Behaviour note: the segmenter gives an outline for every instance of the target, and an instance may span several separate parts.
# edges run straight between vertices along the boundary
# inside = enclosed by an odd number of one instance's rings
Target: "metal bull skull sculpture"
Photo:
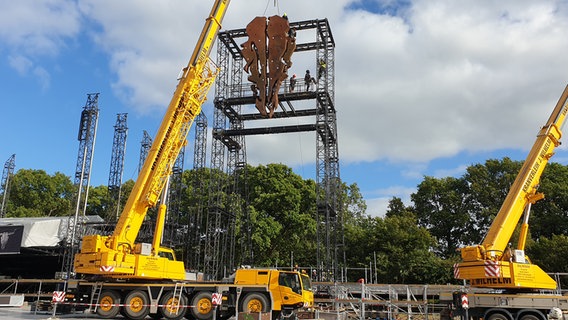
[[[296,47],[295,40],[290,31],[289,23],[287,19],[279,16],[272,16],[268,18],[264,17],[256,17],[246,26],[246,32],[249,37],[248,41],[242,44],[242,53],[246,63],[243,70],[249,74],[248,79],[252,84],[251,89],[255,98],[255,103],[256,107],[263,116],[273,117],[272,116],[279,103],[278,94],[281,84],[287,77],[287,70],[292,66],[291,56]]]

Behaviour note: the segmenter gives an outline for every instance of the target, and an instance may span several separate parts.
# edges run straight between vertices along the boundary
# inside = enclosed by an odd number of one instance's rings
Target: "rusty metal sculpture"
[[[246,26],[246,32],[249,38],[246,42],[242,44],[242,53],[246,63],[243,70],[249,74],[248,79],[252,84],[251,89],[255,98],[255,103],[256,107],[263,116],[273,117],[272,116],[279,103],[278,94],[281,84],[287,77],[287,70],[292,66],[291,57],[296,47],[295,42],[294,32],[290,32],[290,27],[287,18],[276,16],[267,17],[256,17]]]

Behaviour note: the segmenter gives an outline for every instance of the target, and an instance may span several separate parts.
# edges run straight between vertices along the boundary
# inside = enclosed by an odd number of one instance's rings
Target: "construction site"
[[[218,36],[217,65],[220,69],[215,82],[214,117],[210,124],[202,112],[196,116],[194,149],[192,170],[208,167],[235,176],[235,172],[246,167],[246,137],[252,135],[283,134],[295,132],[317,132],[314,144],[317,166],[316,177],[319,196],[317,206],[322,228],[318,230],[318,262],[326,271],[335,270],[334,274],[338,274],[338,250],[341,246],[340,221],[336,221],[338,202],[339,164],[336,116],[334,101],[334,41],[328,21],[324,19],[288,23],[290,27],[300,33],[311,33],[316,42],[296,43],[295,52],[312,54],[314,62],[314,70],[318,69],[315,61],[325,60],[327,65],[325,76],[320,77],[311,87],[301,79],[297,80],[295,90],[291,91],[288,77],[279,86],[278,92],[273,93],[276,105],[272,106],[271,117],[275,121],[264,121],[261,126],[249,124],[268,118],[253,108],[256,98],[244,70],[245,61],[239,44],[245,42],[247,35],[245,29],[221,31]],[[117,221],[111,217],[85,216],[93,155],[99,114],[98,93],[89,93],[81,114],[78,137],[79,143],[74,182],[76,189],[76,211],[68,217],[23,219],[6,217],[5,210],[2,206],[2,225],[24,225],[22,249],[28,252],[35,250],[44,251],[55,260],[63,262],[56,274],[63,279],[73,273],[73,256],[80,250],[79,244],[84,235],[112,232]],[[187,166],[185,159],[189,158],[182,147],[172,166],[168,195],[168,213],[162,242],[172,247],[199,248],[199,255],[190,255],[185,263],[189,270],[198,270],[214,279],[226,276],[228,270],[237,268],[234,253],[221,248],[234,248],[237,242],[231,229],[237,212],[244,212],[245,208],[232,208],[231,203],[218,203],[224,199],[206,199],[190,217],[182,217],[178,206],[182,188],[181,175]],[[128,129],[127,114],[117,114],[112,149],[111,166],[108,179],[108,189],[115,205],[111,209],[118,217],[123,208],[119,208]],[[1,192],[4,204],[9,197],[8,185],[15,169],[15,154],[4,165]],[[142,168],[152,143],[152,137],[144,131],[144,140],[140,142],[139,168]],[[155,222],[144,222],[140,230],[139,239],[152,239]],[[203,239],[199,230],[192,230],[191,227],[205,225],[206,230],[222,229],[228,232],[204,232],[207,238]],[[16,261],[22,261],[22,265],[10,264],[2,267],[21,271],[27,263],[20,256]],[[302,125],[286,124],[298,117],[308,118],[311,124]],[[55,275],[55,269],[45,271],[43,277]],[[211,150],[207,150],[207,138],[212,139]],[[3,268],[2,273],[12,275],[12,270]],[[213,182],[213,188],[221,188],[221,182]],[[206,137],[210,125],[213,133],[212,137]],[[205,163],[209,151],[211,163]],[[185,219],[190,223],[183,225],[179,222]],[[19,274],[18,276],[34,276],[31,274]],[[205,261],[205,256],[214,257]]]
[[[229,1],[216,0],[189,61],[180,74],[177,86],[157,133],[153,136],[144,131],[144,139],[139,143],[138,176],[126,201],[123,186],[124,165],[128,135],[128,113],[117,113],[107,186],[112,202],[104,216],[87,214],[94,148],[99,124],[99,93],[89,93],[80,114],[77,161],[73,178],[74,193],[73,212],[61,217],[14,218],[7,210],[11,180],[17,167],[15,153],[5,162],[0,187],[2,202],[0,214],[0,307],[27,307],[34,316],[69,314],[100,318],[210,320],[215,319],[263,320],[306,319],[362,319],[392,320],[429,319],[562,320],[568,313],[568,300],[560,287],[559,275],[548,275],[524,256],[524,246],[528,225],[522,226],[518,248],[512,250],[509,242],[524,209],[543,197],[535,191],[538,179],[560,138],[560,128],[568,111],[568,86],[538,138],[483,245],[460,248],[462,261],[454,265],[454,276],[462,285],[410,284],[377,284],[379,266],[376,262],[357,268],[346,265],[342,207],[339,149],[335,97],[335,42],[328,19],[290,21],[285,14],[254,18],[244,29],[220,30]],[[250,219],[246,188],[238,180],[247,169],[247,138],[256,135],[279,135],[313,132],[315,155],[315,212],[316,228],[315,265],[256,267],[254,250],[247,239],[238,239],[236,229],[238,219],[247,233]],[[211,175],[207,185],[200,178],[193,189],[207,189],[207,197],[188,212],[181,208],[185,187],[182,176],[187,169],[197,172],[204,169],[225,173],[234,180],[229,189],[220,176]],[[304,79],[288,72],[297,56],[311,62]],[[201,109],[212,87],[213,119],[208,119]],[[193,144],[193,155],[185,153],[187,143]],[[243,199],[219,196],[224,193],[240,195]],[[187,140],[190,130],[195,130],[193,142]],[[513,223],[503,218],[512,216]]]
[[[257,17],[247,28],[221,31],[217,35],[216,65],[219,71],[215,78],[214,119],[207,119],[203,113],[194,114],[195,139],[192,169],[212,168],[238,178],[236,172],[247,169],[246,138],[252,135],[276,135],[301,132],[315,132],[317,205],[317,265],[301,267],[311,275],[304,286],[316,295],[315,305],[298,315],[303,318],[394,318],[396,314],[417,314],[440,313],[439,306],[428,301],[454,288],[430,288],[426,286],[389,286],[346,282],[348,270],[343,264],[342,222],[338,216],[340,186],[336,107],[334,102],[335,90],[335,44],[329,22],[325,19],[294,21],[275,16],[269,18]],[[128,128],[126,113],[117,114],[108,182],[108,190],[114,204],[109,215],[105,217],[86,215],[94,146],[98,129],[99,93],[89,93],[81,114],[78,137],[79,143],[74,182],[76,189],[75,212],[65,217],[35,218],[7,218],[4,204],[9,197],[9,184],[16,168],[14,155],[5,162],[0,192],[3,196],[0,227],[8,242],[4,262],[0,267],[0,291],[4,300],[0,302],[4,306],[17,306],[25,301],[31,305],[33,314],[46,312],[55,314],[54,301],[58,302],[60,311],[65,309],[94,311],[105,318],[115,316],[114,312],[96,300],[105,294],[98,283],[89,289],[92,293],[88,301],[54,300],[54,294],[77,284],[76,255],[82,251],[81,244],[89,236],[110,235],[120,222],[120,201]],[[213,196],[197,206],[190,216],[184,216],[178,206],[183,188],[181,176],[187,166],[185,148],[180,148],[178,153],[169,154],[171,167],[167,197],[168,213],[164,218],[162,244],[193,253],[185,255],[184,265],[191,279],[213,281],[224,278],[239,266],[234,251],[238,241],[233,230],[238,212],[246,214],[246,208],[236,208],[225,199]],[[298,78],[286,74],[287,64],[291,65],[291,55],[309,55],[316,78]],[[151,242],[160,221],[140,221],[138,239]],[[140,146],[139,170],[145,171],[145,162],[151,151],[153,139],[145,130]],[[262,44],[257,35],[264,34],[267,22],[276,28],[269,32],[282,34],[287,51],[279,52],[283,42],[272,41]],[[268,63],[265,57],[251,56],[251,46],[259,47],[264,45],[269,55],[283,56],[280,65]],[[214,189],[223,187],[221,181],[213,182],[211,195],[219,194]],[[178,314],[160,313],[169,319],[178,318]],[[125,315],[130,318],[144,318],[146,314]],[[204,315],[194,314],[195,319],[208,319]],[[307,42],[295,42],[299,38],[316,40]],[[211,150],[207,150],[207,139],[212,139]],[[33,267],[39,263],[44,266],[40,271]],[[372,268],[368,268],[369,275],[372,281]],[[305,124],[297,125],[299,117]],[[210,125],[212,136],[207,136]],[[177,303],[188,304],[180,299]]]

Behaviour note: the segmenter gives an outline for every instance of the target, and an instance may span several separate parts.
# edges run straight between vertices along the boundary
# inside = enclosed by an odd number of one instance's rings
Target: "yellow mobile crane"
[[[492,224],[489,229],[481,245],[465,247],[461,249],[461,256],[463,261],[455,266],[455,275],[457,279],[466,279],[473,286],[506,289],[556,289],[557,283],[539,267],[531,263],[524,251],[528,232],[528,224],[531,205],[545,196],[537,191],[541,175],[549,160],[553,156],[555,147],[560,146],[561,128],[565,120],[568,109],[566,102],[568,95],[568,85],[545,125],[540,129],[535,142]],[[515,250],[509,247],[512,235],[524,213],[518,242]]]
[[[470,285],[462,292],[453,293],[453,305],[455,313],[476,319],[481,318],[491,320],[547,320],[546,314],[552,309],[568,312],[568,298],[559,294],[556,281],[538,266],[532,263],[525,253],[525,246],[528,234],[530,207],[545,196],[537,190],[541,175],[554,151],[560,144],[561,132],[568,110],[567,100],[568,96],[568,87],[567,85],[546,124],[539,131],[535,142],[492,224],[481,244],[462,248],[461,253],[462,261],[454,266],[454,277],[466,281]],[[511,238],[520,221],[520,230],[518,242],[515,249],[510,247]]]
[[[81,252],[76,255],[74,264],[75,272],[92,275],[104,275],[110,277],[137,279],[163,279],[182,280],[186,278],[183,262],[175,260],[172,249],[159,247],[164,225],[166,206],[162,203],[159,207],[155,231],[151,245],[139,243],[135,241],[148,209],[156,206],[168,179],[180,150],[185,146],[188,133],[194,119],[201,112],[201,108],[218,71],[216,66],[208,58],[230,0],[216,0],[199,38],[190,60],[181,77],[150,150],[114,231],[111,236],[91,235],[83,237]]]
[[[138,178],[114,230],[112,236],[90,235],[83,238],[81,250],[74,258],[74,271],[96,281],[81,280],[69,281],[67,289],[65,304],[75,309],[88,308],[105,318],[114,318],[119,312],[129,319],[143,319],[149,314],[155,318],[182,319],[188,311],[191,319],[209,320],[216,316],[224,319],[234,316],[236,312],[254,312],[271,313],[274,318],[291,317],[296,309],[313,306],[313,294],[310,281],[299,272],[268,269],[238,270],[229,280],[218,282],[186,282],[184,263],[176,260],[173,249],[160,247],[165,220],[166,205],[162,202],[159,207],[152,244],[136,243],[136,238],[149,208],[156,206],[164,190],[179,152],[185,145],[188,132],[194,119],[199,113],[219,69],[208,58],[230,0],[215,0],[213,7],[202,31],[190,60],[182,75]]]

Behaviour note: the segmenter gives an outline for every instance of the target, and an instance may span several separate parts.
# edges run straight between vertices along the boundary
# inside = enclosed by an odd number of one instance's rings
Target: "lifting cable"
[[[277,8],[277,14],[280,15],[279,5],[278,0],[274,0],[274,4],[273,6]],[[266,13],[268,9],[270,2],[270,0],[267,0],[267,4],[264,11],[263,16],[266,16]]]

